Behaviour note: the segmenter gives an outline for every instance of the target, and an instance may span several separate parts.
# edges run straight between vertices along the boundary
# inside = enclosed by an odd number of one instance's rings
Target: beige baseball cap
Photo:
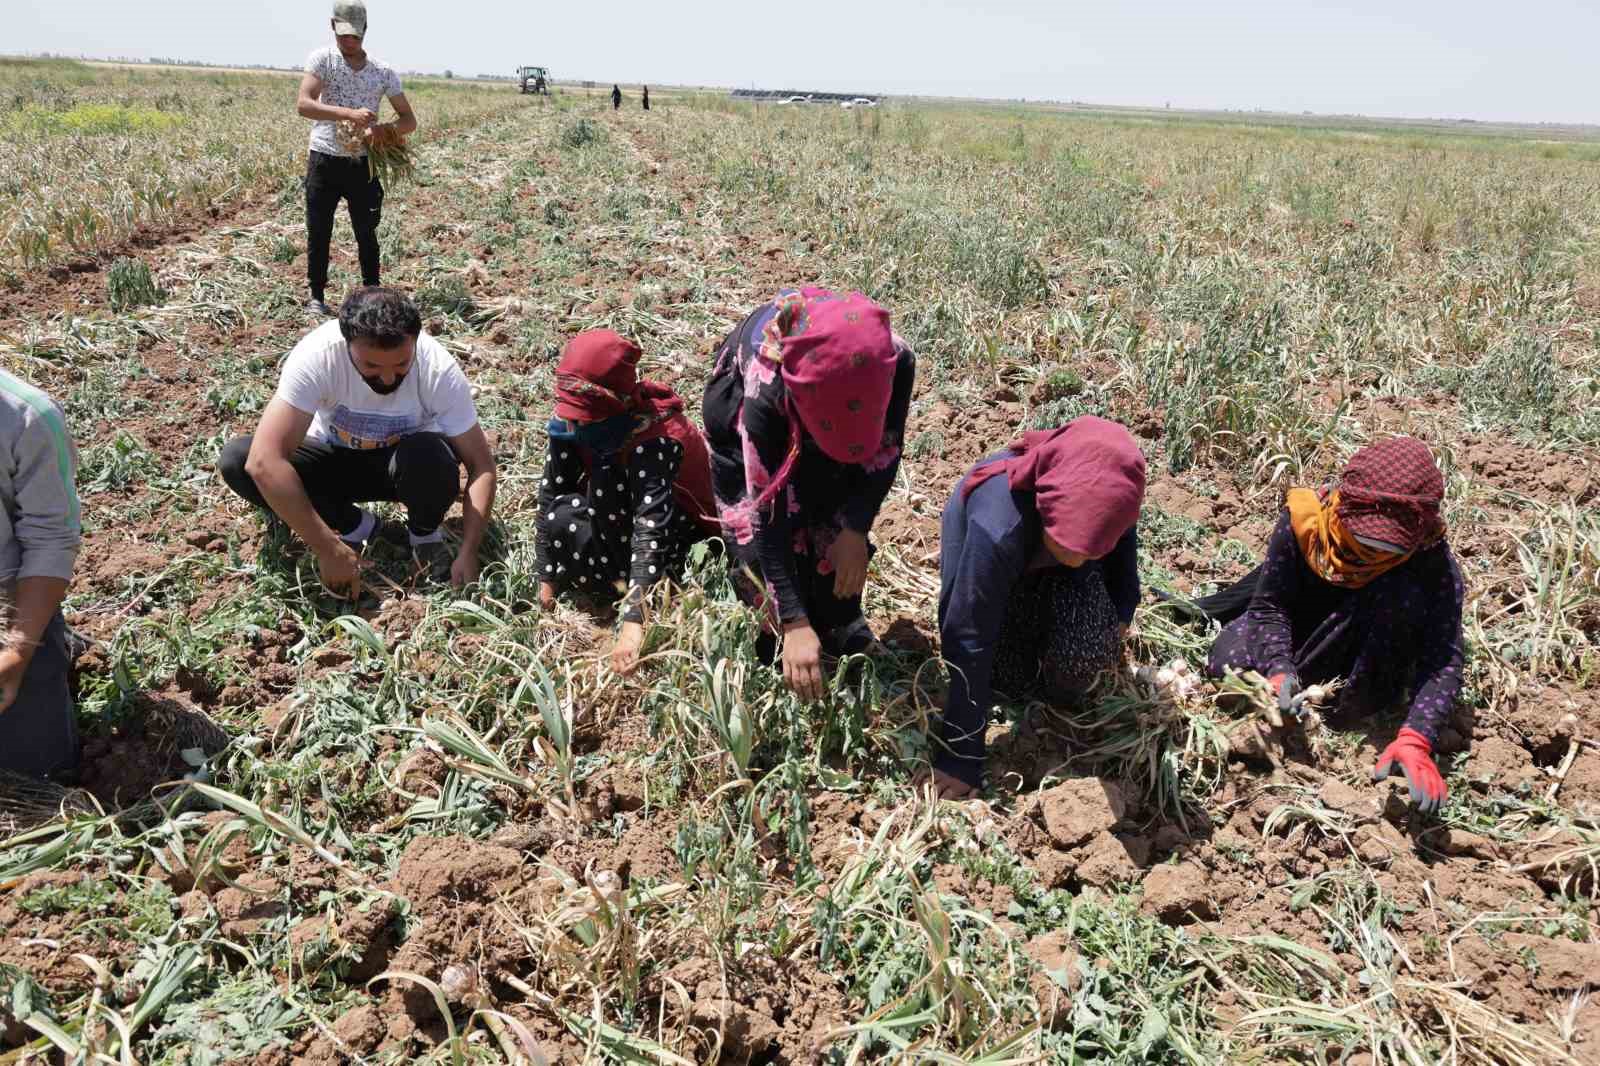
[[[367,14],[366,5],[358,0],[340,0],[333,5],[333,27],[336,34],[364,37],[367,27]]]

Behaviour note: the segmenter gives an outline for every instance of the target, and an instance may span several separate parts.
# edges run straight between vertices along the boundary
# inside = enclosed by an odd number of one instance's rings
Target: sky
[[[1530,0],[1514,4],[1484,0],[1079,0],[968,0],[864,0],[791,6],[712,0],[446,0],[371,0],[368,52],[405,71],[508,74],[522,64],[546,65],[557,78],[612,82],[1075,101],[1093,103],[1528,122],[1600,123],[1595,54],[1600,44],[1600,1]],[[326,0],[5,0],[0,53],[197,60],[225,65],[299,66],[310,51],[331,41]]]

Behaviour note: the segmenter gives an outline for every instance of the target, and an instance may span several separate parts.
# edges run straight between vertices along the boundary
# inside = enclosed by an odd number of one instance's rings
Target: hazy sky
[[[1104,0],[1098,2],[895,0],[779,5],[712,0],[577,0],[371,0],[368,46],[372,54],[403,69],[507,74],[521,63],[548,65],[558,78],[1086,101],[1098,103],[1240,108],[1527,121],[1600,122],[1595,55],[1600,45],[1600,4],[1593,0],[1532,0],[1511,4],[1481,0]],[[73,0],[4,0],[0,52],[194,59],[225,64],[297,65],[328,38],[329,3],[319,0]]]

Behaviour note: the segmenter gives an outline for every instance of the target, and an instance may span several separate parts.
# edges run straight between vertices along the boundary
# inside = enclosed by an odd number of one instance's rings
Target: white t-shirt
[[[330,46],[315,51],[308,57],[305,70],[322,81],[324,87],[319,101],[328,105],[349,108],[363,108],[377,113],[384,97],[392,98],[403,94],[401,78],[392,68],[368,56],[365,66],[359,71],[353,70],[338,49]],[[352,153],[341,148],[336,133],[336,122],[318,120],[313,123],[310,139],[311,150],[333,155],[356,157],[365,153]]]
[[[336,319],[313,330],[294,347],[284,365],[276,395],[297,410],[314,415],[307,438],[346,448],[369,450],[391,446],[406,436],[421,432],[436,432],[448,437],[458,436],[477,424],[478,418],[467,379],[455,359],[425,331],[417,339],[415,359],[400,388],[388,396],[375,393],[357,371]]]

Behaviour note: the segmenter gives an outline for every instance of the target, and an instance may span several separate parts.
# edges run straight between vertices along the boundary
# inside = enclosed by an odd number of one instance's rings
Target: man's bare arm
[[[310,547],[319,553],[332,550],[338,544],[338,531],[331,530],[314,509],[300,477],[289,461],[305,437],[313,417],[275,396],[264,412],[253,438],[245,469],[273,511]]]
[[[395,112],[397,117],[392,125],[401,134],[408,135],[416,131],[418,127],[418,123],[414,113],[404,93],[389,97],[389,101]]]
[[[476,558],[486,532],[496,492],[497,474],[491,445],[480,423],[462,434],[447,439],[466,467],[468,480],[463,510],[463,528],[460,554]]]
[[[351,109],[322,103],[320,99],[325,87],[323,80],[310,73],[305,73],[298,91],[297,110],[302,117],[316,121],[352,121],[364,127],[369,125],[377,119],[371,111]]]

